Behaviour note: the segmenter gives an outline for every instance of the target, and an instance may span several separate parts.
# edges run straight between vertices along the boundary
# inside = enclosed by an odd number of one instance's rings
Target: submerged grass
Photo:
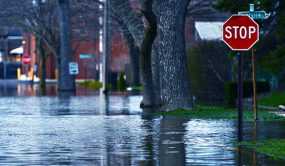
[[[238,145],[240,145],[253,150],[259,153],[264,154],[273,158],[274,159],[280,159],[285,160],[285,139],[269,139],[271,140],[253,141],[243,142]]]
[[[237,111],[236,109],[226,108],[222,107],[198,106],[193,109],[194,110],[189,110],[179,109],[174,111],[166,112],[162,112],[158,113],[159,115],[170,116],[178,116],[189,117],[195,119],[236,119],[238,118]],[[268,111],[260,110],[258,112],[258,116],[260,121],[285,121],[285,117],[280,116]],[[243,116],[244,114],[244,120],[247,121],[253,121],[253,112],[251,111],[244,111]]]

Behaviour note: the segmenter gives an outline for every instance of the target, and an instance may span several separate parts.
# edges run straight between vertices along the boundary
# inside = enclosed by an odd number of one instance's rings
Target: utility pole
[[[108,71],[109,66],[110,48],[110,8],[110,4],[109,0],[99,0],[104,3],[104,6],[100,5],[101,6],[100,9],[104,8],[103,9],[103,20],[101,16],[100,26],[103,27],[103,30],[100,30],[100,46],[99,46],[101,50],[100,51],[101,54],[100,59],[100,82],[102,82],[103,86],[101,90],[104,94],[107,94],[109,89],[108,90],[108,85],[109,69]]]
[[[75,81],[75,77],[69,72],[71,61],[72,63],[73,57],[71,51],[71,35],[70,14],[70,1],[68,0],[58,0],[59,6],[59,12],[60,18],[59,16],[60,32],[60,59],[59,74],[58,87],[59,91],[75,92],[76,90]]]

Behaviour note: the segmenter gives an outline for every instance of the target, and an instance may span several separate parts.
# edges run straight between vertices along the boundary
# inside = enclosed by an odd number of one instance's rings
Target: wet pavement
[[[152,165],[172,166],[189,165],[285,165],[285,161],[275,161],[265,156],[243,149],[238,149],[236,145],[236,122],[228,120],[204,120],[172,117],[168,116],[164,117],[160,116],[152,117],[143,115],[139,105],[142,96],[122,94],[114,94],[108,97],[101,96],[96,92],[91,92],[80,88],[76,96],[66,97],[56,97],[56,85],[49,85],[47,96],[40,96],[38,85],[34,85],[0,82],[0,124],[0,165],[97,165],[101,166]],[[256,124],[257,131],[252,123],[245,123],[245,139],[281,138],[285,137],[284,122],[268,122]]]

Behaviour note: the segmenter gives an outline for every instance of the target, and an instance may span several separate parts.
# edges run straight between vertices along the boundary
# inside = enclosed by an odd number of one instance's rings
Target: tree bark
[[[187,109],[192,108],[192,97],[190,91],[190,79],[188,78],[187,61],[185,45],[185,18],[188,4],[191,1],[187,0],[161,0],[159,6],[159,23],[158,27],[159,35],[159,41],[160,62],[162,66],[160,73],[161,80],[162,82],[161,87],[161,91],[162,101],[164,105],[163,109],[167,111],[181,108]]]
[[[69,64],[72,60],[73,58],[71,52],[71,35],[70,14],[70,7],[69,0],[58,0],[59,4],[60,22],[59,20],[60,28],[60,60],[58,70],[59,68],[59,73],[58,90],[61,91],[68,91],[75,92],[75,80],[74,76],[70,75],[69,70]]]
[[[141,69],[142,83],[144,88],[143,99],[141,106],[143,108],[155,107],[157,103],[155,101],[156,98],[155,95],[153,80],[152,69],[152,47],[155,39],[157,35],[157,24],[156,17],[152,9],[153,1],[154,0],[145,0],[142,5],[142,12],[147,22],[147,24],[145,27],[145,32],[143,41],[141,47],[140,51],[141,53],[140,60],[141,66],[140,64]]]
[[[41,72],[41,80],[40,78],[41,83],[40,81],[41,94],[45,95],[46,93],[46,56],[44,56],[43,58],[42,56],[41,65],[41,69],[42,67]]]

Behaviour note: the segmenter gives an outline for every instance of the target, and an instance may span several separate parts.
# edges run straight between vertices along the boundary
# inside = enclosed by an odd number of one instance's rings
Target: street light
[[[100,54],[100,72],[99,76],[102,83],[103,84],[102,91],[105,95],[108,91],[108,85],[107,87],[108,81],[108,70],[110,54],[109,47],[109,34],[110,26],[109,22],[110,18],[110,0],[100,0],[100,2],[104,3],[104,7],[101,3],[99,6],[99,9],[103,10],[103,18],[102,16],[99,18],[100,28],[101,26],[100,30],[99,35],[100,33],[100,40],[99,44]]]

